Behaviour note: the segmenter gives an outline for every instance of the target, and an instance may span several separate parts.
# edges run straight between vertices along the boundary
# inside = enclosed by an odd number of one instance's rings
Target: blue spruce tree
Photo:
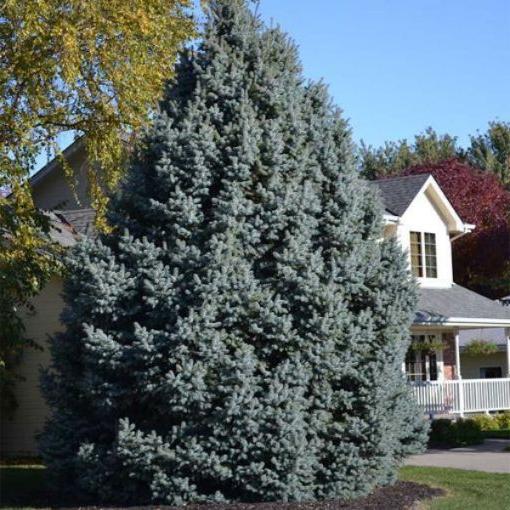
[[[324,86],[304,81],[294,44],[278,29],[264,27],[242,0],[212,0],[201,44],[181,58],[175,83],[170,84],[155,120],[109,213],[114,233],[80,243],[71,256],[66,287],[65,332],[52,340],[53,365],[43,378],[43,386],[53,412],[40,441],[43,454],[56,483],[97,501],[121,504],[331,499],[357,497],[393,480],[402,457],[421,448],[426,430],[406,389],[401,371],[416,294],[402,253],[393,241],[382,241],[382,213],[376,197],[356,174],[349,128],[332,103]]]

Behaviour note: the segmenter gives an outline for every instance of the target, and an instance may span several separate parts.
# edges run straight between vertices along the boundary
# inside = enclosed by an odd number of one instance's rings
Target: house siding
[[[397,238],[405,251],[410,252],[410,231],[433,233],[436,235],[436,249],[438,278],[417,278],[421,287],[430,287],[449,288],[453,282],[452,266],[451,243],[447,225],[444,218],[427,193],[423,193],[417,196],[400,220],[397,230]],[[408,261],[410,264],[410,257]]]
[[[464,379],[476,379],[480,378],[480,368],[485,367],[500,367],[502,371],[502,376],[507,378],[508,368],[506,358],[506,352],[501,351],[493,354],[480,356],[471,356],[461,353],[461,374]]]
[[[63,306],[63,301],[61,297],[62,287],[62,280],[54,277],[33,300],[35,313],[24,316],[27,337],[32,339],[41,346],[43,350],[25,349],[22,360],[18,368],[18,374],[25,379],[16,384],[15,391],[18,406],[10,420],[3,416],[0,420],[0,453],[1,457],[14,456],[31,456],[37,454],[36,434],[41,431],[48,413],[48,409],[41,393],[39,385],[40,368],[49,366],[50,358],[48,343],[48,336],[63,329],[59,319]]]
[[[455,341],[453,333],[443,333],[443,341],[444,345],[443,354],[443,375],[445,380],[451,380],[455,379]]]

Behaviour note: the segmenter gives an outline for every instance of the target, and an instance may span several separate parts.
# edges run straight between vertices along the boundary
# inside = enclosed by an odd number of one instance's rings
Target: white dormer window
[[[411,262],[411,267],[413,275],[419,278],[438,278],[437,263],[436,234],[432,233],[414,232],[413,230],[410,234]]]

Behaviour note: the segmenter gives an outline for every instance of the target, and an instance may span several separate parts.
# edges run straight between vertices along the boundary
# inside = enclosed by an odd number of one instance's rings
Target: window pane
[[[480,370],[480,377],[483,378],[501,378],[502,376],[502,369],[499,365],[499,367],[481,367]]]
[[[429,361],[430,379],[431,381],[435,381],[439,378],[438,377],[437,356],[435,352],[431,351],[429,355]]]
[[[433,233],[424,233],[425,257],[425,273],[428,278],[437,278],[437,266],[436,243],[436,235]]]
[[[423,277],[422,247],[421,242],[421,232],[410,232],[410,238],[411,260],[411,267],[413,275],[417,277]]]
[[[425,356],[419,351],[409,348],[406,355],[405,362],[406,375],[409,381],[426,381],[426,373]],[[412,335],[412,342],[424,344],[425,340],[425,335]]]

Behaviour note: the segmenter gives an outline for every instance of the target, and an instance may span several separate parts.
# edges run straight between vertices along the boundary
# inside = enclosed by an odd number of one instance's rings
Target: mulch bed
[[[378,489],[369,496],[352,502],[330,501],[299,503],[243,503],[223,505],[216,504],[212,505],[195,505],[185,506],[186,510],[409,510],[415,507],[418,502],[445,495],[444,490],[412,482],[399,482],[392,486]],[[147,506],[143,507],[130,507],[129,510],[182,510],[182,507],[160,506]],[[106,507],[79,507],[79,510],[98,510]]]

